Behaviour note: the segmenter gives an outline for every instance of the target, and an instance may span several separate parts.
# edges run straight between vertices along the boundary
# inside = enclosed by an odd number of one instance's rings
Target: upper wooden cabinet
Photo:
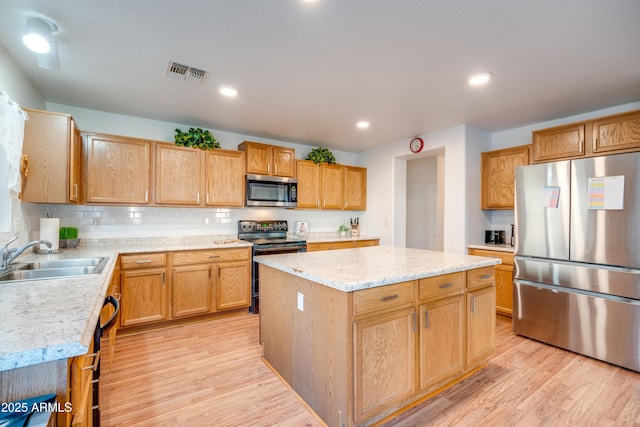
[[[366,210],[366,195],[367,173],[366,168],[350,166],[343,166],[344,170],[344,195],[345,203],[344,208],[350,210]]]
[[[626,113],[618,114],[593,120],[534,131],[532,135],[533,163],[574,158],[586,157],[623,152],[636,151],[640,150],[640,110]]]
[[[640,149],[640,111],[612,116],[593,121],[592,128],[592,150],[594,154],[605,154],[613,151],[628,150],[636,150]]]
[[[320,165],[308,160],[297,160],[296,165],[298,185],[298,208],[320,208],[321,192],[321,172],[322,170]]]
[[[481,185],[482,189],[481,204],[481,209],[514,209],[515,173],[516,167],[530,164],[530,147],[529,145],[481,153]]]
[[[317,165],[311,161],[305,160],[297,160],[298,198],[298,208],[307,208],[366,210],[366,191],[367,169],[359,167],[327,164]]]
[[[203,179],[203,159],[202,150],[177,146],[173,144],[162,144],[158,143],[155,147],[156,151],[155,158],[155,204],[184,205],[199,205]]]
[[[176,146],[172,144],[157,143],[155,159],[155,194],[154,203],[160,205],[215,206],[226,206],[241,207],[244,203],[244,153],[239,151],[225,150],[221,149],[207,150]]]
[[[80,133],[73,119],[70,115],[24,108],[30,118],[25,122],[23,149],[22,185],[21,200],[26,202],[45,203],[80,203],[80,180],[82,156],[82,141]]]
[[[245,141],[238,146],[238,150],[246,152],[246,173],[253,174],[278,176],[287,177],[295,177],[296,173],[295,168],[295,149],[247,141]]]
[[[86,171],[86,202],[91,203],[139,204],[149,204],[150,200],[151,167],[152,153],[151,141],[111,135],[88,134],[85,141]]]
[[[219,206],[240,207],[244,206],[245,190],[245,153],[240,151],[216,149],[205,153],[205,162],[206,170],[205,177],[206,181],[205,186],[205,206]]]

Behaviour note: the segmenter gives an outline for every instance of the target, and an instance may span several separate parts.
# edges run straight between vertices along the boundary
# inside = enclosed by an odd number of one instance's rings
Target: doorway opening
[[[420,157],[413,157],[407,160],[406,171],[406,247],[438,251],[444,251],[444,172],[445,158],[444,149],[431,151]]]

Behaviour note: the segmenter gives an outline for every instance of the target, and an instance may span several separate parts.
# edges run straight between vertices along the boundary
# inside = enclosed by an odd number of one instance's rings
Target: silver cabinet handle
[[[380,297],[380,301],[385,302],[393,300],[398,298],[399,296],[398,294],[395,294],[391,295],[385,296],[381,298]]]
[[[150,263],[153,261],[150,259],[146,259],[142,260],[137,260],[136,263],[139,264],[143,264]]]
[[[471,301],[471,310],[470,308],[471,313],[475,313],[476,305],[476,297],[474,296],[472,296]]]
[[[212,255],[208,256],[209,259],[213,259],[220,258],[220,256],[218,255]]]
[[[147,190],[145,190],[145,194],[144,201],[147,202],[148,202],[149,191]]]
[[[488,279],[492,276],[489,274],[483,274],[485,275],[481,275],[480,278],[481,279]]]
[[[196,201],[199,205],[200,201],[200,193],[198,192],[196,196]]]
[[[73,183],[74,191],[74,197],[77,198],[78,198],[78,185],[76,182],[74,185]]]
[[[425,329],[429,329],[429,311],[427,310],[424,311],[425,319]]]
[[[453,286],[453,283],[443,283],[445,284],[441,284],[440,283],[439,288],[444,289],[448,288]]]

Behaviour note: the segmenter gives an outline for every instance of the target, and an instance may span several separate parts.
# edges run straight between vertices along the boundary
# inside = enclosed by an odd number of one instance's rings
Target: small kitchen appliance
[[[303,252],[307,251],[306,241],[298,238],[287,238],[288,224],[286,220],[267,220],[263,221],[245,220],[240,220],[238,223],[238,239],[248,241],[253,244],[252,251],[252,256],[260,256],[286,253]],[[252,273],[251,277],[252,293],[250,312],[255,313],[259,313],[259,264],[252,261]]]
[[[293,178],[247,174],[246,177],[246,206],[250,207],[254,206],[259,207],[276,207],[293,208],[297,207],[297,179]]]
[[[505,231],[503,230],[486,230],[485,233],[485,244],[504,244],[506,243],[505,236]]]

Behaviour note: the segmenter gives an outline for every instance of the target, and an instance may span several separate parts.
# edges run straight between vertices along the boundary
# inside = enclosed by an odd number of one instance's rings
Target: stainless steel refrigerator
[[[516,168],[515,223],[516,227],[513,332],[522,335],[636,371],[640,371],[640,174],[640,152],[524,166]]]

